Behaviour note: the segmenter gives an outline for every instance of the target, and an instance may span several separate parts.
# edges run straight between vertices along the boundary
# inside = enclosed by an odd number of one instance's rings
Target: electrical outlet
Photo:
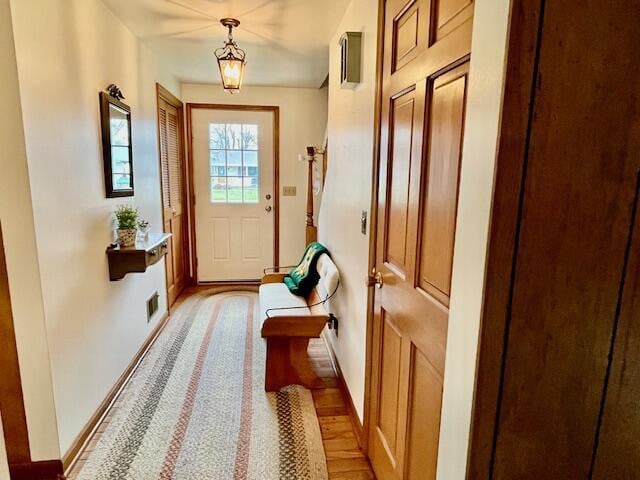
[[[297,192],[296,186],[283,186],[283,196],[296,196]]]
[[[338,336],[338,328],[339,324],[338,319],[333,313],[329,313],[329,318],[327,322],[329,330],[333,330],[336,336],[337,338]]]

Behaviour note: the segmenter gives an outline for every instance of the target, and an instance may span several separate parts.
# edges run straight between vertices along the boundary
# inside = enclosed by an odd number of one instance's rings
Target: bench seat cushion
[[[275,310],[268,312],[271,318],[279,316],[309,316],[311,313],[307,305],[305,298],[293,294],[284,283],[267,283],[260,286],[259,290],[260,312],[263,323],[267,318],[267,310],[274,308],[280,308]],[[280,309],[283,307],[302,307],[300,308],[292,308]]]

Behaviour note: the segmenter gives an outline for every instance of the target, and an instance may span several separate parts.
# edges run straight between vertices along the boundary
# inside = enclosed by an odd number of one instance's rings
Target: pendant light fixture
[[[230,93],[234,93],[240,90],[244,74],[244,70],[246,65],[245,56],[245,52],[237,46],[236,42],[233,40],[232,29],[239,26],[240,22],[236,19],[230,18],[224,18],[219,21],[222,25],[228,28],[228,38],[223,47],[216,50],[215,54],[218,63],[224,90]]]

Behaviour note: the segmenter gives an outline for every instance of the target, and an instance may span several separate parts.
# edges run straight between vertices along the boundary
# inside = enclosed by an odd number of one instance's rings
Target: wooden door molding
[[[376,68],[375,88],[374,127],[373,165],[371,181],[370,220],[368,264],[368,272],[371,273],[375,267],[376,263],[378,204],[378,189],[380,162],[380,145],[383,77],[384,49],[385,0],[378,0],[378,8]],[[371,420],[371,379],[373,370],[372,366],[373,332],[375,295],[374,287],[369,287],[367,297],[366,337],[365,350],[365,374],[364,397],[363,430],[363,441],[361,447],[368,456],[369,439]]]
[[[467,471],[467,479],[484,479],[490,477],[503,357],[506,339],[508,313],[516,253],[517,231],[521,213],[524,175],[531,122],[531,105],[533,101],[539,44],[538,38],[542,24],[541,8],[542,0],[531,2],[514,2],[512,6],[510,32],[508,42],[504,92],[511,92],[504,96],[498,152],[496,160],[496,176],[490,216],[491,220],[486,265],[485,286],[477,360],[476,375]]]
[[[8,275],[4,252],[4,248],[2,232],[0,224],[0,364],[2,368],[2,375],[0,379],[0,410],[6,443],[7,456],[9,464],[30,462],[30,449],[19,366],[8,279]]]
[[[243,111],[271,112],[273,116],[274,156],[273,163],[273,181],[274,193],[273,197],[274,249],[273,257],[275,266],[279,265],[279,240],[280,234],[279,230],[280,218],[279,166],[280,160],[280,106],[274,106],[200,103],[186,103],[186,117],[188,145],[187,158],[187,173],[189,194],[188,199],[191,214],[189,222],[194,283],[199,284],[207,284],[211,282],[199,282],[197,275],[195,203],[193,157],[192,111],[198,109]],[[227,285],[230,282],[222,282]]]
[[[8,275],[3,243],[2,226],[0,224],[0,364],[2,372],[0,376],[0,410],[10,473],[12,480],[23,480],[37,478],[45,480],[54,480],[64,473],[62,463],[60,459],[33,462],[31,457],[30,446],[16,341],[9,286]]]
[[[178,150],[179,162],[181,166],[182,196],[182,203],[185,207],[181,215],[187,220],[181,223],[181,242],[183,253],[183,271],[186,276],[183,287],[194,283],[194,267],[190,263],[191,258],[188,226],[189,220],[193,214],[189,206],[188,198],[190,193],[188,187],[188,172],[185,152],[186,148],[184,130],[184,104],[160,84],[156,82],[157,108],[158,158],[159,166],[161,199],[163,223],[163,230],[168,220],[164,206],[165,202],[165,191],[171,187],[164,188],[163,181],[161,121],[161,100],[176,109],[177,113],[178,141],[180,146]],[[181,292],[174,292],[170,296],[169,287],[169,273],[167,270],[166,289],[169,310]],[[166,262],[173,262],[174,252],[166,257]],[[172,264],[171,269],[172,275],[174,270]],[[175,242],[172,238],[171,245]]]

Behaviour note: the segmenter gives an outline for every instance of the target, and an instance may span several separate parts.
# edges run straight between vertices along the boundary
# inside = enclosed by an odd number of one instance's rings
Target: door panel
[[[212,231],[212,240],[211,244],[213,255],[213,259],[217,261],[229,261],[231,258],[231,240],[230,221],[228,217],[216,218],[215,217],[211,219]]]
[[[194,179],[197,268],[199,282],[257,280],[262,276],[264,267],[274,266],[275,239],[274,224],[274,182],[276,114],[271,110],[239,110],[208,108],[196,108],[192,110],[193,159]]]
[[[391,160],[389,164],[389,186],[387,214],[388,218],[387,241],[387,261],[394,265],[400,272],[404,272],[406,268],[407,227],[409,199],[409,177],[411,165],[411,155],[414,109],[413,91],[393,100],[393,106],[391,136],[392,151]]]
[[[433,4],[434,19],[432,23],[432,28],[431,45],[441,40],[467,20],[471,19],[473,14],[473,1],[467,0],[432,0]]]
[[[390,453],[394,458],[397,452],[396,447],[398,429],[398,409],[399,383],[401,360],[401,349],[402,337],[397,328],[393,324],[389,315],[383,314],[381,350],[382,354],[381,361],[382,366],[380,378],[380,405],[377,426],[381,437]]]
[[[257,217],[242,217],[242,258],[246,261],[257,261],[260,256],[260,219]]]
[[[433,82],[428,138],[429,146],[426,177],[427,181],[423,211],[423,222],[420,261],[420,287],[447,305],[450,291],[458,191],[461,144],[463,128],[467,71],[467,66],[463,65]]]
[[[423,39],[426,38],[426,30],[420,28],[421,24],[424,26],[424,22],[420,22],[425,12],[423,8],[423,2],[419,0],[413,0],[406,5],[397,15],[393,22],[393,44],[391,53],[392,57],[393,71],[398,70],[411,61],[418,54],[419,46],[424,43]]]
[[[187,271],[186,230],[185,211],[184,207],[186,195],[185,182],[185,170],[182,137],[182,107],[178,108],[159,96],[158,101],[158,122],[160,154],[161,184],[164,226],[164,231],[172,234],[165,262],[167,281],[168,302],[170,307],[184,288],[187,282]]]
[[[412,344],[410,389],[409,393],[409,407],[407,427],[407,455],[406,478],[418,480],[435,477],[435,470],[438,448],[438,439],[440,428],[439,416],[423,414],[424,410],[431,411],[440,411],[442,395],[442,378],[421,351]]]
[[[430,32],[429,18],[440,19],[442,25],[433,27],[435,32],[443,31],[461,15],[468,19],[468,3],[442,0],[437,5],[421,0],[411,2],[388,0],[385,5],[384,57],[382,94],[376,268],[382,275],[383,281],[374,298],[372,370],[370,407],[372,423],[369,433],[370,459],[379,479],[433,479],[436,473],[452,262],[467,85],[468,57],[470,50],[470,29],[454,27],[429,47],[426,32]]]

